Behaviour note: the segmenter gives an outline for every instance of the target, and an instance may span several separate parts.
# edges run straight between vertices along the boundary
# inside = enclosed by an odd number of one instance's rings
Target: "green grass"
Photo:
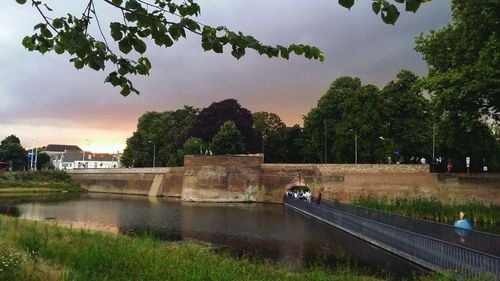
[[[366,197],[359,197],[352,204],[365,207],[422,219],[434,221],[452,225],[458,218],[459,212],[463,211],[465,214],[465,218],[471,219],[478,230],[500,233],[499,224],[500,226],[500,206],[494,205],[487,206],[480,202],[472,200],[467,202],[446,204],[441,202],[437,199],[432,197],[428,198],[421,197],[413,198],[399,198],[395,199]]]
[[[7,260],[6,266],[0,262],[0,280],[118,280],[122,281],[133,280],[282,280],[384,280],[360,272],[348,266],[338,266],[335,270],[319,266],[297,271],[269,261],[259,261],[232,257],[227,254],[215,253],[209,246],[190,243],[163,242],[149,236],[133,237],[91,232],[80,230],[73,230],[43,223],[35,222],[0,216],[0,261]],[[427,280],[453,280],[453,276],[433,275],[423,278]]]
[[[70,176],[65,171],[51,170],[39,170],[39,171],[4,173],[0,173],[0,193],[5,193],[34,192],[32,193],[41,192],[68,191],[74,192],[77,191],[83,191],[79,184],[71,180]]]

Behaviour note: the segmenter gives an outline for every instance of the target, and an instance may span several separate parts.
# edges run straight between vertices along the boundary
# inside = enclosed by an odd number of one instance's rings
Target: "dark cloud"
[[[34,10],[28,6],[18,6],[11,0],[0,13],[0,95],[0,110],[2,114],[2,127],[39,124],[75,128],[120,130],[131,134],[135,128],[137,119],[144,111],[177,109],[185,104],[204,107],[215,101],[227,98],[237,98],[243,106],[253,111],[270,111],[278,113],[288,124],[301,123],[301,118],[316,102],[335,78],[342,75],[359,76],[364,83],[372,83],[380,87],[392,79],[400,69],[405,68],[422,75],[426,70],[425,64],[413,49],[415,36],[432,28],[439,28],[450,21],[450,1],[436,0],[422,6],[416,15],[403,11],[396,26],[386,25],[371,12],[371,4],[359,0],[350,12],[338,6],[337,1],[327,0],[308,1],[276,0],[240,1],[230,0],[212,1],[204,0],[199,2],[202,7],[202,21],[215,25],[223,24],[235,30],[240,30],[253,35],[264,42],[276,44],[304,43],[316,45],[326,53],[328,59],[322,63],[295,56],[288,61],[265,58],[252,53],[237,61],[228,54],[221,55],[203,52],[199,44],[199,38],[192,36],[166,51],[149,44],[148,54],[153,62],[153,69],[150,78],[138,77],[133,80],[142,92],[140,96],[121,97],[117,89],[102,83],[107,73],[84,70],[78,72],[67,62],[68,56],[43,55],[26,52],[19,43],[23,36],[31,32],[33,24],[39,20]],[[105,8],[101,13],[101,18],[113,18],[112,9]],[[63,4],[76,11],[79,6],[75,0]],[[62,1],[55,1],[54,8],[66,8],[58,5]],[[0,137],[15,132],[0,132]]]

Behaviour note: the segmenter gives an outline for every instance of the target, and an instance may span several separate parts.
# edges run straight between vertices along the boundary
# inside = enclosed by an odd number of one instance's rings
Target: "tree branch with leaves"
[[[223,54],[225,45],[231,48],[231,55],[237,59],[243,57],[249,49],[267,57],[288,59],[293,54],[315,60],[324,61],[325,57],[322,51],[317,47],[303,44],[292,44],[288,46],[264,44],[252,36],[230,30],[225,26],[212,27],[195,20],[201,14],[201,7],[192,0],[188,0],[178,3],[172,0],[87,0],[87,5],[81,15],[66,14],[67,16],[51,18],[45,12],[52,13],[53,9],[41,0],[15,0],[20,4],[31,3],[44,21],[34,26],[35,31],[33,35],[24,37],[22,41],[24,47],[31,51],[37,51],[41,53],[54,52],[58,54],[68,53],[71,57],[69,61],[78,69],[85,67],[98,71],[104,70],[109,63],[115,68],[106,77],[105,82],[120,88],[120,92],[124,97],[132,93],[140,94],[134,86],[128,75],[148,75],[151,68],[151,61],[144,55],[147,49],[146,40],[150,40],[160,47],[169,48],[189,33],[201,36],[201,46],[204,50]],[[372,8],[375,14],[379,14],[385,23],[394,24],[400,15],[396,3],[404,4],[407,11],[415,12],[422,3],[431,0],[372,0]],[[114,21],[109,22],[110,34],[119,51],[113,51],[103,30],[95,5],[95,1],[101,1],[119,10],[123,17],[121,22]],[[349,9],[354,5],[355,0],[337,0],[340,5]],[[93,23],[97,25],[98,34],[94,35],[89,32],[89,26]],[[132,50],[139,54],[137,59],[132,58]]]

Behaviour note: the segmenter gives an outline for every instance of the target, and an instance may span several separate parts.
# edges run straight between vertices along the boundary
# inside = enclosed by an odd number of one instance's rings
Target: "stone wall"
[[[251,202],[260,201],[257,195],[260,181],[260,167],[263,162],[263,155],[233,155],[229,156],[225,155],[212,156],[192,155],[184,157],[184,178],[181,198],[185,201],[226,202]]]
[[[367,197],[388,198],[435,197],[444,202],[461,202],[474,199],[488,204],[492,203],[500,205],[500,174],[434,174],[428,173],[428,165],[363,165],[313,164],[296,165],[292,164],[264,164],[262,166],[261,186],[267,195],[266,201],[276,202],[280,200],[283,193],[289,187],[300,180],[312,190],[315,196],[320,189],[323,198],[334,199],[344,202],[350,202],[362,196]]]
[[[110,169],[87,169],[69,170],[67,171],[73,179],[80,183],[82,187],[92,192],[118,193],[127,194],[148,195],[152,185],[155,176],[159,175],[164,177],[158,194],[162,196],[180,197],[182,189],[184,169],[183,167],[173,167],[171,168],[132,168]]]
[[[429,174],[427,165],[309,164],[263,164],[263,155],[241,155],[207,156],[185,156],[185,166],[174,168],[106,169],[71,170],[67,172],[85,188],[93,192],[101,192],[180,197],[186,201],[227,202],[264,202],[281,203],[284,192],[293,185],[307,185],[315,196],[320,189],[324,198],[348,202],[362,196],[394,198],[401,197],[436,197],[442,201],[463,201],[475,199],[487,204],[492,203],[500,205],[500,174]]]

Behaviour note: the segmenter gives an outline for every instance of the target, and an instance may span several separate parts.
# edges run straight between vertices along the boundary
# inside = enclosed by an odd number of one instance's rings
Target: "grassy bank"
[[[79,184],[71,180],[70,176],[65,171],[51,170],[39,170],[39,171],[4,173],[0,174],[0,193],[27,193],[31,192],[35,193],[46,192],[52,192],[71,191],[69,192],[84,191],[80,188]]]
[[[196,244],[162,242],[150,237],[132,237],[91,232],[80,230],[73,230],[43,223],[21,220],[0,215],[0,280],[147,280],[312,280],[384,280],[380,278],[368,276],[346,266],[339,266],[335,271],[318,266],[299,272],[281,266],[272,262],[237,259],[225,254],[214,253],[209,247]],[[426,280],[453,280],[450,276],[428,276]]]
[[[476,201],[470,201],[463,203],[455,203],[445,204],[434,198],[412,198],[408,199],[404,198],[390,199],[384,198],[360,197],[353,203],[356,205],[417,218],[434,221],[452,225],[458,218],[459,212],[463,211],[466,218],[471,219],[479,230],[499,233],[500,215],[500,206],[494,205],[487,206],[480,202]]]

